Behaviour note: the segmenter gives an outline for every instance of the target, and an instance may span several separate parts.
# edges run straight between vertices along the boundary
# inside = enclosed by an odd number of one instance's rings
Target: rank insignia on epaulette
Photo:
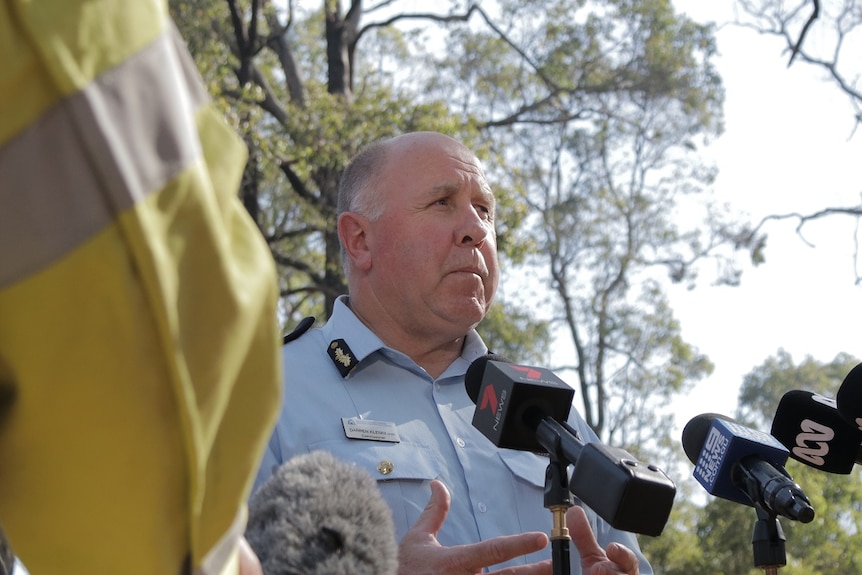
[[[344,339],[337,339],[330,342],[327,352],[338,370],[342,377],[345,377],[355,366],[357,362],[352,352]]]

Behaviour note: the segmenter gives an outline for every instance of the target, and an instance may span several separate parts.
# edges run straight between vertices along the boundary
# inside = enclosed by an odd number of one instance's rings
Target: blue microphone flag
[[[770,434],[748,428],[729,420],[714,418],[695,465],[694,477],[710,494],[747,505],[752,505],[751,498],[734,484],[730,467],[744,457],[755,455],[777,467],[782,467],[789,457],[789,450]]]

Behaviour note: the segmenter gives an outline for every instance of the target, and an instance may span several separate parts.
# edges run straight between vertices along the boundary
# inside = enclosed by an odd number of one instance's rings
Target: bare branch
[[[257,52],[258,30],[258,22],[259,4],[260,0],[252,0],[252,4],[248,34],[248,41],[247,45],[248,51],[248,57],[250,58]]]
[[[477,8],[475,5],[470,5],[464,14],[452,14],[446,15],[431,13],[403,13],[397,14],[385,20],[370,23],[358,30],[352,44],[355,45],[364,34],[369,31],[378,28],[383,28],[388,27],[399,21],[410,20],[428,20],[445,23],[454,22],[465,22],[469,20],[472,14]]]
[[[280,242],[284,240],[298,238],[310,235],[310,234],[319,233],[326,231],[325,229],[318,226],[308,226],[298,229],[284,230],[264,237],[269,244]]]
[[[820,9],[819,0],[812,0],[813,6],[813,11],[809,18],[806,22],[800,34],[796,43],[792,48],[791,55],[788,62],[788,68],[792,64],[794,59],[799,51],[802,45],[809,28],[816,19],[818,18]]]
[[[737,3],[751,19],[750,21],[738,20],[734,23],[740,27],[753,30],[761,35],[772,35],[783,40],[791,54],[788,65],[798,60],[819,67],[828,73],[831,79],[849,98],[855,111],[853,132],[862,122],[862,93],[856,87],[856,82],[844,74],[839,67],[841,52],[852,33],[857,32],[862,24],[862,16],[856,8],[853,0],[848,1],[837,15],[831,15],[827,10],[823,10],[819,0],[813,0],[813,10],[805,22],[801,32],[797,38],[792,37],[789,31],[793,23],[804,17],[798,13],[806,6],[805,1],[792,10],[783,11],[783,4],[774,7],[774,11],[767,12],[765,8],[747,0],[737,0]],[[804,48],[804,39],[817,18],[822,26],[835,34],[834,45],[829,57],[819,57]]]
[[[305,103],[303,83],[293,53],[287,40],[288,25],[283,26],[279,23],[275,14],[269,13],[267,17],[269,27],[273,31],[265,43],[276,53],[279,60],[291,100],[299,107],[304,107]]]
[[[305,261],[288,256],[271,249],[274,260],[278,264],[306,274],[312,279],[312,283],[316,286],[320,286],[324,280],[323,276],[316,272],[314,268]]]
[[[256,85],[260,87],[264,94],[264,99],[258,102],[262,109],[268,112],[283,126],[287,126],[288,117],[286,109],[281,104],[275,96],[265,77],[256,66],[252,66],[251,69],[253,79]]]
[[[862,206],[853,206],[851,207],[834,207],[826,208],[810,214],[805,215],[795,212],[784,214],[774,214],[765,216],[757,226],[753,229],[756,233],[766,222],[789,219],[799,219],[796,231],[808,245],[812,245],[802,236],[801,231],[804,225],[808,222],[828,216],[835,215],[848,215],[858,217],[862,216]]]
[[[299,176],[292,168],[289,160],[283,159],[280,164],[280,167],[295,193],[301,198],[308,202],[312,205],[320,207],[322,204],[321,199],[312,194],[303,181]]]
[[[235,0],[227,0],[236,42],[236,55],[240,62],[240,66],[236,73],[238,81],[241,86],[245,86],[248,82],[250,78],[250,67],[251,63],[250,58],[251,47],[243,23],[243,19],[240,13],[240,10]]]

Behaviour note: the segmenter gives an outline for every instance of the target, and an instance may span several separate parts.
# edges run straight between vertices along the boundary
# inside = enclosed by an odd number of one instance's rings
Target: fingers
[[[618,543],[611,543],[607,548],[608,559],[620,567],[625,574],[636,575],[639,573],[639,561],[637,556],[632,550],[625,546]]]
[[[408,532],[415,535],[420,534],[427,536],[429,535],[436,538],[436,536],[443,524],[450,508],[451,498],[449,491],[441,481],[437,480],[430,481],[431,495],[427,504],[420,516]]]
[[[480,571],[482,568],[502,563],[511,559],[539,551],[548,544],[548,536],[540,531],[508,536],[502,536],[473,544],[457,546],[448,548],[451,561],[472,573]],[[547,572],[545,565],[537,564],[495,572],[501,574],[538,574]],[[550,569],[550,562],[546,566]]]
[[[443,548],[435,538],[445,520],[451,504],[451,496],[442,482],[435,480],[430,483],[431,493],[428,503],[416,522],[403,538],[399,547],[399,574],[467,575],[478,573],[484,568],[502,563],[543,549],[548,543],[547,535],[539,532],[499,537],[472,544]],[[593,575],[639,575],[639,562],[635,552],[620,544],[612,542],[607,548],[607,552],[600,547],[592,531],[588,518],[582,508],[575,506],[567,511],[567,523],[572,540],[579,553],[583,572]],[[549,560],[537,563],[494,571],[488,575],[551,575],[553,567]]]
[[[635,553],[630,549],[618,543],[612,543],[608,545],[607,552],[600,547],[592,531],[585,512],[581,507],[575,506],[568,510],[566,518],[571,538],[581,557],[581,564],[583,572],[593,575],[639,575],[639,560]]]
[[[553,575],[553,566],[551,560],[547,560],[540,562],[527,565],[505,568],[501,570],[488,572],[488,575]]]
[[[399,575],[470,575],[481,572],[483,568],[501,563],[514,558],[539,551],[547,545],[548,537],[544,533],[536,532],[495,538],[473,544],[445,547],[441,546],[436,538],[449,510],[451,499],[448,491],[442,483],[436,480],[431,482],[431,494],[428,503],[418,519],[402,539],[399,545]],[[551,575],[552,571],[550,561],[494,572],[500,575]]]
[[[239,575],[263,575],[262,567],[258,558],[250,546],[245,537],[241,537],[238,545],[239,561]]]
[[[585,512],[580,506],[573,506],[568,511],[566,515],[566,520],[572,540],[580,555],[582,565],[586,562],[590,562],[590,564],[607,559],[607,556],[596,540]]]

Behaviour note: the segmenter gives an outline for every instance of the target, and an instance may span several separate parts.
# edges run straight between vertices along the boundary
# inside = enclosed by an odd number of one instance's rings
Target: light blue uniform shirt
[[[498,448],[471,424],[475,406],[465,391],[464,376],[471,362],[489,351],[475,331],[468,333],[462,353],[436,381],[406,355],[388,347],[353,314],[344,295],[336,302],[332,316],[322,328],[313,329],[283,347],[285,386],[282,410],[255,481],[255,489],[269,478],[274,469],[294,456],[317,450],[327,450],[342,460],[359,464],[377,478],[380,491],[391,508],[398,540],[415,523],[429,500],[431,479],[440,479],[452,494],[451,508],[437,538],[442,545],[451,546],[531,531],[551,532],[553,514],[544,507],[544,485],[548,458],[527,452]],[[356,418],[394,423],[399,442],[348,439],[341,418]],[[614,540],[634,550],[641,557],[640,574],[651,575],[653,571],[641,554],[634,535],[613,528],[587,508],[592,528],[602,548]],[[344,340],[339,347],[358,363],[344,378],[327,350],[335,340]],[[569,421],[585,441],[597,441],[597,437],[573,408]],[[543,551],[503,564],[520,565],[550,558],[550,543]],[[577,549],[571,546],[571,574],[581,574]]]

